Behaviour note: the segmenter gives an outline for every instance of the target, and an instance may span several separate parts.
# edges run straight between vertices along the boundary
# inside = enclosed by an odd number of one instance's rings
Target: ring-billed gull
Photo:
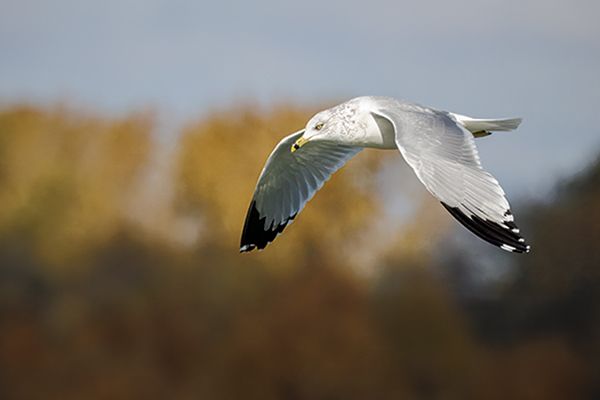
[[[530,246],[526,244],[514,222],[509,204],[497,180],[482,168],[473,138],[487,136],[492,131],[513,131],[521,123],[521,118],[495,119],[476,119],[392,98],[367,96],[353,99],[318,113],[310,119],[305,128],[282,139],[269,157],[259,177],[243,228],[240,252],[262,249],[279,235],[330,177],[352,157],[364,148],[394,149],[399,151],[424,185],[460,223],[482,239],[507,251],[522,253],[529,251]]]

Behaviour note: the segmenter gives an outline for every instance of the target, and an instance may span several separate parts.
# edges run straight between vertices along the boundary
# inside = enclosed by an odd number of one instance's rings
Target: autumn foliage
[[[511,256],[515,277],[494,289],[493,296],[469,296],[441,271],[477,270],[479,261],[447,243],[456,225],[423,189],[410,183],[411,171],[395,164],[399,156],[395,152],[363,151],[333,176],[284,234],[262,252],[238,254],[240,233],[256,180],[270,152],[281,137],[301,128],[316,110],[286,104],[267,110],[244,104],[186,124],[167,146],[157,139],[157,116],[150,110],[112,118],[63,106],[45,107],[16,105],[0,108],[0,399],[448,399],[592,399],[600,395],[600,257],[600,163],[557,188],[557,200],[551,203],[522,205],[523,229],[532,243],[531,255]],[[407,181],[399,193],[413,205],[400,225],[390,224],[382,182],[391,171]],[[489,246],[493,258],[507,255]]]

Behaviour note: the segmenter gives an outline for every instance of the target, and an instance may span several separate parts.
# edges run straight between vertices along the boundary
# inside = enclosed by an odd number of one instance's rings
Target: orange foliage
[[[289,399],[557,399],[592,398],[600,368],[599,314],[592,290],[574,298],[589,308],[566,310],[583,318],[563,331],[553,327],[554,307],[545,315],[551,322],[537,331],[521,327],[509,317],[525,315],[551,293],[575,293],[583,274],[595,290],[598,268],[568,249],[578,249],[595,256],[597,243],[583,235],[571,246],[554,246],[568,240],[551,225],[558,218],[565,221],[572,214],[549,207],[540,218],[534,249],[546,247],[547,254],[532,255],[522,282],[492,301],[509,316],[492,327],[512,323],[513,339],[491,346],[482,339],[477,314],[462,307],[448,283],[433,275],[431,250],[452,221],[419,185],[418,194],[404,193],[418,206],[402,227],[385,226],[385,212],[377,177],[389,157],[398,158],[397,152],[364,151],[336,173],[282,236],[261,253],[237,254],[239,237],[256,180],[271,150],[283,136],[303,127],[311,112],[287,105],[265,112],[249,106],[229,109],[186,126],[178,140],[173,171],[160,171],[173,180],[152,191],[165,193],[165,200],[152,206],[162,217],[135,224],[144,214],[130,212],[156,155],[153,139],[154,118],[151,113],[131,114],[121,118],[101,118],[62,108],[48,109],[20,106],[0,110],[0,398],[17,399]],[[573,231],[596,232],[597,197],[586,197],[576,217],[565,223]],[[166,234],[181,222],[200,225],[200,240],[181,247]],[[369,279],[360,279],[349,266],[370,259],[365,268],[382,267]],[[572,262],[574,267],[563,273],[558,262]],[[400,177],[412,187],[406,168]],[[571,274],[564,286],[559,273]],[[540,278],[550,266],[554,275]],[[362,257],[369,250],[377,256]],[[485,318],[497,318],[492,311]]]
[[[2,189],[0,193],[0,235],[23,235],[33,240],[36,253],[45,261],[61,267],[75,261],[88,247],[105,241],[116,232],[124,214],[126,204],[131,193],[130,188],[140,172],[140,168],[147,157],[151,146],[150,132],[153,124],[151,115],[133,115],[119,120],[106,122],[93,117],[85,117],[61,108],[46,112],[26,107],[20,107],[0,113],[2,176]]]
[[[267,114],[249,107],[216,114],[201,122],[185,129],[180,146],[178,191],[180,208],[200,214],[207,231],[202,241],[225,243],[234,251],[239,248],[240,234],[257,179],[267,158],[278,142],[286,135],[303,128],[311,113],[286,107],[276,109]],[[279,269],[306,264],[312,254],[342,260],[344,252],[348,252],[346,259],[351,258],[358,232],[367,228],[375,220],[382,217],[380,201],[376,194],[373,177],[386,152],[363,151],[332,177],[294,222],[276,242],[259,255],[250,254],[245,257],[259,257],[267,260]]]

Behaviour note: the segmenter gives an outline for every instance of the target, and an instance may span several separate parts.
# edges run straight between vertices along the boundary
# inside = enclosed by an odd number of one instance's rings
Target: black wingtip
[[[255,249],[261,250],[274,240],[276,236],[280,234],[290,221],[294,219],[296,215],[295,214],[281,224],[275,226],[271,226],[270,229],[265,230],[265,223],[266,217],[260,218],[260,214],[258,211],[254,200],[252,200],[248,212],[242,234],[240,248],[240,253],[245,252],[249,252]]]
[[[503,226],[493,221],[483,219],[475,215],[467,215],[456,207],[451,207],[442,202],[441,203],[458,221],[473,233],[482,239],[505,250],[517,253],[529,253],[530,247],[521,236],[517,227],[511,220],[505,222]],[[506,210],[505,216],[511,216],[510,210]]]

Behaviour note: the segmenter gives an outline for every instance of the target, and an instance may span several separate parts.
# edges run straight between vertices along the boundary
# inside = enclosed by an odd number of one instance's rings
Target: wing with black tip
[[[505,250],[520,253],[528,252],[529,248],[516,225],[504,192],[494,177],[482,168],[472,134],[450,113],[412,104],[401,109],[395,104],[387,105],[383,101],[380,108],[375,114],[389,120],[394,127],[396,134],[396,143],[402,155],[424,185],[458,221],[479,237]]]
[[[268,159],[259,178],[247,215],[242,234],[240,248],[240,252],[250,251],[256,248],[260,250],[275,239],[303,208],[307,203],[331,176],[336,171],[344,165],[346,161],[363,149],[359,147],[344,146],[324,141],[312,141],[305,144],[298,150],[292,153],[290,147],[303,135],[303,130],[286,137],[278,144]]]

